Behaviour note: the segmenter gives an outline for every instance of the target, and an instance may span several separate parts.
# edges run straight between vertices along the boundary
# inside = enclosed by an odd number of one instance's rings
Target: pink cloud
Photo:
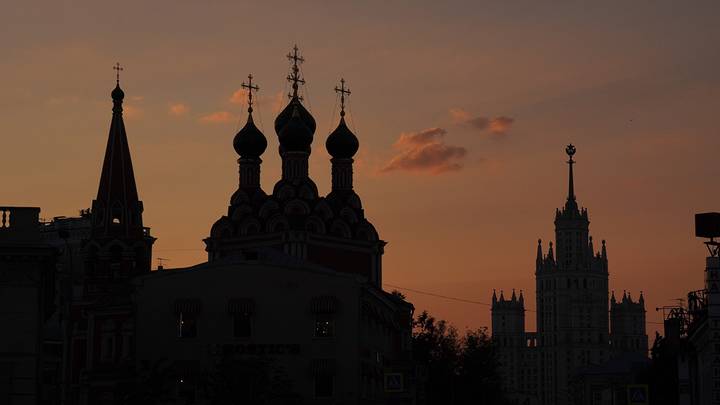
[[[133,105],[127,104],[123,106],[123,113],[124,117],[130,120],[134,120],[142,118],[144,114],[144,111]]]
[[[170,104],[168,111],[169,114],[175,116],[181,116],[187,114],[190,110],[188,106],[182,103],[172,103],[174,104]]]
[[[500,116],[492,119],[489,124],[489,129],[492,134],[501,135],[505,135],[510,129],[515,120],[512,118],[504,116]]]
[[[248,95],[247,89],[243,88],[239,88],[241,89],[236,90],[231,96],[229,100],[230,103],[243,105],[247,103],[247,99]]]
[[[497,135],[506,135],[510,130],[515,120],[514,118],[503,116],[492,118],[481,116],[473,116],[465,110],[458,108],[452,108],[448,111],[453,121],[453,122],[465,125],[479,131],[483,131],[488,130],[490,134]]]
[[[461,161],[467,154],[466,148],[446,144],[444,138],[447,132],[441,128],[430,128],[419,132],[409,133],[401,133],[398,139],[393,146],[400,151],[381,169],[382,173],[399,170],[430,173],[434,175],[462,169]]]
[[[214,112],[203,116],[198,119],[202,123],[216,124],[221,123],[226,123],[231,122],[236,118],[232,114],[226,111],[217,111],[219,112]]]

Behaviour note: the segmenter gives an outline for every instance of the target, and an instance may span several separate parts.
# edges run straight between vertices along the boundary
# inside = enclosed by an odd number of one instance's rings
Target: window
[[[197,318],[195,314],[190,313],[186,313],[180,312],[178,315],[177,325],[179,338],[193,338],[197,336]]]
[[[239,338],[246,338],[251,336],[252,332],[252,317],[250,313],[246,312],[238,313],[233,315],[233,325],[234,337]]]
[[[316,376],[314,381],[315,397],[320,398],[325,398],[332,397],[333,393],[334,377],[330,374],[321,374]]]
[[[314,336],[320,338],[328,338],[334,336],[334,320],[330,317],[326,315],[320,315],[316,317],[315,324],[315,331]]]

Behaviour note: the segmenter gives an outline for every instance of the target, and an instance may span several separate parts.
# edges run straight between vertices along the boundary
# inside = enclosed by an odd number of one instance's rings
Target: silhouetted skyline
[[[569,141],[581,147],[575,193],[591,211],[593,231],[607,239],[612,252],[611,282],[637,294],[644,290],[651,323],[662,319],[652,308],[668,304],[702,282],[703,251],[692,237],[692,213],[713,210],[720,193],[706,184],[717,173],[712,154],[720,146],[715,121],[720,60],[709,39],[720,37],[714,18],[719,12],[715,3],[703,2],[678,14],[677,3],[545,7],[529,2],[506,6],[458,2],[412,7],[385,4],[318,7],[154,4],[87,5],[70,9],[50,3],[33,9],[11,4],[4,11],[6,33],[0,40],[6,52],[0,75],[6,83],[0,115],[4,154],[0,180],[4,191],[2,204],[42,206],[42,216],[68,215],[89,207],[88,196],[95,195],[108,121],[107,90],[116,60],[124,65],[125,112],[140,195],[145,204],[144,218],[158,238],[153,265],[163,256],[173,268],[200,262],[205,255],[202,240],[235,186],[236,157],[229,144],[246,117],[242,82],[252,70],[263,87],[256,95],[256,121],[265,134],[272,133],[272,118],[286,102],[286,68],[282,57],[296,41],[306,53],[307,105],[319,123],[310,168],[322,194],[330,190],[330,167],[321,141],[336,125],[340,106],[333,107],[334,87],[341,76],[351,81],[353,94],[348,103],[348,125],[363,140],[355,168],[358,188],[366,208],[390,245],[385,260],[385,283],[483,302],[492,288],[522,288],[534,310],[533,251],[537,238],[550,239],[548,224],[566,188],[562,149]],[[408,300],[463,327],[489,325],[488,307],[434,298],[407,290]],[[267,190],[280,175],[278,154],[267,152],[261,182]],[[277,150],[277,138],[269,136],[268,151]],[[297,25],[291,36],[276,28]],[[11,168],[30,167],[22,177]]]

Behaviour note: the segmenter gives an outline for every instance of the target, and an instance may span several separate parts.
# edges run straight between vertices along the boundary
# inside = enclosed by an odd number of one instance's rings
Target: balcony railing
[[[40,208],[34,207],[14,207],[0,206],[0,235],[5,239],[12,239],[25,240],[39,237],[39,218]]]

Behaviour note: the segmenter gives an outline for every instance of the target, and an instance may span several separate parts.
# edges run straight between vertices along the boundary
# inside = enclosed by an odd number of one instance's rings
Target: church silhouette
[[[38,227],[38,209],[3,208],[3,226],[8,211],[11,235],[21,235],[21,227],[32,228],[30,237],[21,241],[26,252],[40,259],[22,264],[45,280],[31,290],[42,306],[26,306],[24,315],[36,326],[9,338],[38,343],[9,373],[8,403],[116,404],[125,403],[345,403],[416,403],[418,374],[410,352],[413,306],[399,295],[382,290],[382,258],[385,244],[363,210],[361,198],[353,189],[353,157],[361,145],[345,121],[345,102],[350,93],[343,78],[336,89],[341,98],[340,123],[326,138],[325,146],[332,159],[332,189],[323,197],[309,174],[308,162],[316,128],[315,119],[304,105],[300,90],[305,83],[300,69],[304,60],[296,46],[288,56],[291,63],[289,104],[274,119],[283,173],[270,193],[260,188],[262,158],[269,142],[253,121],[253,93],[259,89],[251,74],[243,85],[248,92],[248,121],[232,140],[239,167],[238,188],[231,197],[227,212],[212,225],[205,241],[208,261],[188,268],[150,270],[154,237],[145,225],[123,115],[124,92],[120,86],[120,64],[116,64],[116,85],[112,92],[112,116],[97,194],[90,209],[73,218],[60,217]],[[54,259],[52,248],[61,253]]]

